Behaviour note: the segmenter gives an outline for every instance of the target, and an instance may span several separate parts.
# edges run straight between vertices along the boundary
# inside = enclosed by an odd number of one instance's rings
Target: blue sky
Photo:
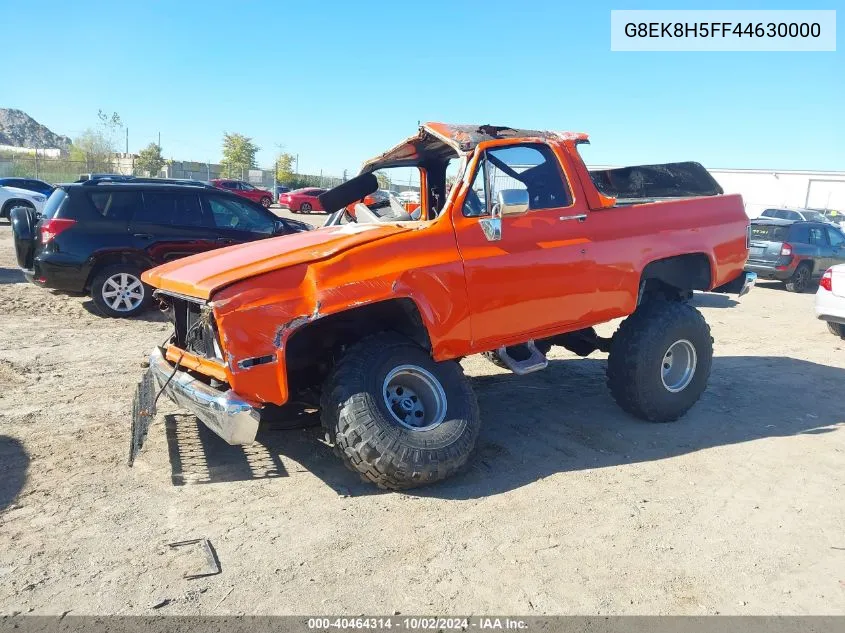
[[[73,137],[96,122],[97,109],[119,112],[128,128],[131,152],[160,137],[166,158],[219,161],[223,131],[246,133],[260,146],[259,163],[271,165],[278,145],[299,156],[300,172],[340,175],[344,168],[356,173],[362,162],[414,132],[418,119],[588,131],[593,142],[587,157],[594,162],[620,164],[697,160],[711,167],[845,170],[845,55],[841,36],[836,53],[622,53],[609,51],[610,9],[724,8],[731,3],[578,2],[519,0],[389,2],[216,2],[5,2],[3,33],[16,33],[15,44],[4,46],[0,106],[20,108],[56,132]],[[826,0],[810,7],[797,2],[745,2],[734,9],[838,8]]]

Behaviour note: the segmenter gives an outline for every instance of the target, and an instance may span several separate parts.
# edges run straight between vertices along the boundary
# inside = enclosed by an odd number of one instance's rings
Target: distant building
[[[742,195],[747,215],[753,218],[759,216],[762,211],[768,208],[803,208],[845,211],[845,172],[823,171],[739,169],[718,169],[707,169],[727,193],[738,193]]]

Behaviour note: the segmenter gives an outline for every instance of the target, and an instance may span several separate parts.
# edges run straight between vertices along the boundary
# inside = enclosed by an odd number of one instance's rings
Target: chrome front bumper
[[[188,410],[195,415],[211,430],[231,445],[243,445],[252,443],[257,433],[259,421],[259,413],[257,409],[230,390],[224,392],[216,389],[196,379],[187,372],[178,369],[165,358],[160,348],[153,348],[149,360],[151,373],[158,389],[164,388],[165,393],[175,404]]]

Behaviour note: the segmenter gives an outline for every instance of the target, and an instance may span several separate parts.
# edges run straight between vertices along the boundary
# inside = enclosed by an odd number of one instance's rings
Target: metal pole
[[[129,144],[128,146],[129,140],[128,126],[126,129],[126,140],[125,144],[126,150],[125,150],[128,155],[129,152],[129,148],[128,150]]]
[[[38,165],[38,149],[36,146],[35,151],[35,176],[36,180],[39,176]]]

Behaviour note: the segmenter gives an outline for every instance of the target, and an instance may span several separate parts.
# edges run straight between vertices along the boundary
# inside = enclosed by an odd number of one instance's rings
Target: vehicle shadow
[[[476,452],[466,472],[436,485],[410,491],[418,496],[452,499],[472,499],[504,493],[557,473],[660,460],[711,448],[772,437],[832,432],[845,425],[845,413],[841,409],[841,386],[845,380],[845,370],[787,357],[715,357],[709,387],[697,405],[682,419],[672,424],[652,424],[635,419],[618,408],[605,386],[605,361],[599,358],[552,360],[545,371],[521,377],[502,373],[470,378],[478,396],[483,423]],[[340,495],[354,496],[384,493],[346,469],[323,442],[320,427],[284,431],[264,424],[253,446],[229,446],[191,416],[167,416],[167,434],[174,485],[294,476],[298,472],[312,472]]]
[[[12,504],[24,486],[30,459],[21,442],[15,438],[0,434],[0,513]]]
[[[702,292],[695,292],[689,304],[697,307],[716,308],[728,308],[736,306],[739,302],[725,294]]]
[[[247,446],[230,446],[192,415],[165,415],[165,427],[171,471],[171,481],[174,486],[242,481],[294,476],[298,473],[314,473],[339,494],[349,495],[357,486],[357,478],[342,466],[328,446],[321,442],[323,433],[319,426],[319,413],[302,414],[298,428],[290,428],[290,423],[262,423],[254,444]]]
[[[152,307],[138,315],[133,317],[126,317],[126,319],[150,322],[168,322],[168,317],[153,305]],[[88,312],[93,315],[102,318],[108,318],[98,308],[92,299],[90,298],[82,302],[82,307]]]
[[[21,270],[14,268],[0,268],[0,284],[7,284],[24,283],[26,280]]]
[[[786,288],[783,282],[775,280],[758,280],[755,285],[755,288],[759,287],[764,289],[779,290],[783,292],[789,292]],[[796,293],[799,294],[808,294],[817,292],[818,288],[818,280],[814,280],[809,282],[807,289],[802,293]]]

